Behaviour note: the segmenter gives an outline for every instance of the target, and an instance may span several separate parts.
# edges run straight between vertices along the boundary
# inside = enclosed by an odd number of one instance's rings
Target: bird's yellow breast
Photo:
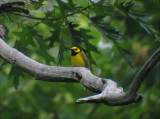
[[[78,55],[72,56],[71,57],[71,62],[73,66],[84,67],[85,65],[85,63],[81,55],[81,53],[76,54]]]

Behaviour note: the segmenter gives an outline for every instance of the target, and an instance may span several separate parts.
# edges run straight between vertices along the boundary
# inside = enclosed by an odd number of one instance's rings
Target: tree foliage
[[[30,14],[24,12],[24,13],[12,11],[13,12],[4,11],[0,13],[0,23],[6,28],[6,35],[4,39],[7,43],[14,47],[28,56],[39,62],[50,65],[59,66],[71,66],[70,59],[70,47],[74,45],[81,47],[86,53],[89,59],[91,67],[93,73],[102,77],[110,78],[116,81],[126,89],[128,89],[133,77],[146,60],[160,45],[159,33],[160,29],[160,17],[159,13],[160,9],[160,1],[130,0],[132,1],[124,0],[89,1],[85,0],[39,0],[39,3],[32,3],[34,6],[27,4],[25,6],[25,10],[30,12]],[[82,86],[80,84],[68,83],[52,83],[36,81],[33,78],[19,70],[13,67],[1,59],[0,60],[0,118],[5,119],[17,118],[28,119],[28,118],[47,119],[65,119],[78,118],[76,119],[99,118],[104,119],[108,118],[112,119],[125,118],[138,119],[136,118],[147,119],[159,119],[160,104],[159,100],[160,96],[159,89],[160,91],[160,65],[158,64],[148,76],[146,82],[143,83],[140,90],[144,98],[140,103],[130,105],[122,107],[110,107],[100,104],[88,104],[78,105],[74,103],[76,98],[83,97],[93,92],[84,91]],[[14,6],[17,7],[16,8],[22,5],[20,4]]]

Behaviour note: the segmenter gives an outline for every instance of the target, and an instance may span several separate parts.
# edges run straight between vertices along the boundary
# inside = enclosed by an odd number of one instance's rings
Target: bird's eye
[[[76,49],[75,49],[76,51],[78,50]]]

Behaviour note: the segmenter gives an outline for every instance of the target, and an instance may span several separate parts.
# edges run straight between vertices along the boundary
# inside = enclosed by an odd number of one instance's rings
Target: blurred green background
[[[134,77],[144,63],[160,45],[159,33],[160,29],[160,0],[134,0],[130,1],[126,0],[107,0],[103,1],[73,0],[39,0],[39,3],[33,3],[35,6],[26,5],[25,8],[30,10],[30,15],[39,18],[52,18],[50,19],[37,19],[20,16],[10,13],[0,13],[0,24],[4,25],[6,30],[6,35],[4,40],[12,47],[17,49],[33,59],[44,64],[59,66],[71,66],[70,57],[70,52],[69,48],[74,45],[77,45],[85,50],[89,59],[91,65],[91,69],[94,74],[101,77],[109,78],[118,82],[118,84],[127,90]],[[94,94],[93,92],[85,91],[82,85],[77,83],[60,83],[37,81],[32,77],[11,66],[11,65],[1,59],[0,60],[0,119],[107,119],[160,119],[160,64],[157,65],[149,74],[141,86],[139,93],[143,95],[142,101],[140,102],[124,106],[109,106],[102,104],[75,104],[76,99]]]

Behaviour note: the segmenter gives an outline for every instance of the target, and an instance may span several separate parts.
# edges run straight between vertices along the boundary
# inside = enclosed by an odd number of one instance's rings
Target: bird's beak
[[[73,50],[71,47],[70,50]]]

